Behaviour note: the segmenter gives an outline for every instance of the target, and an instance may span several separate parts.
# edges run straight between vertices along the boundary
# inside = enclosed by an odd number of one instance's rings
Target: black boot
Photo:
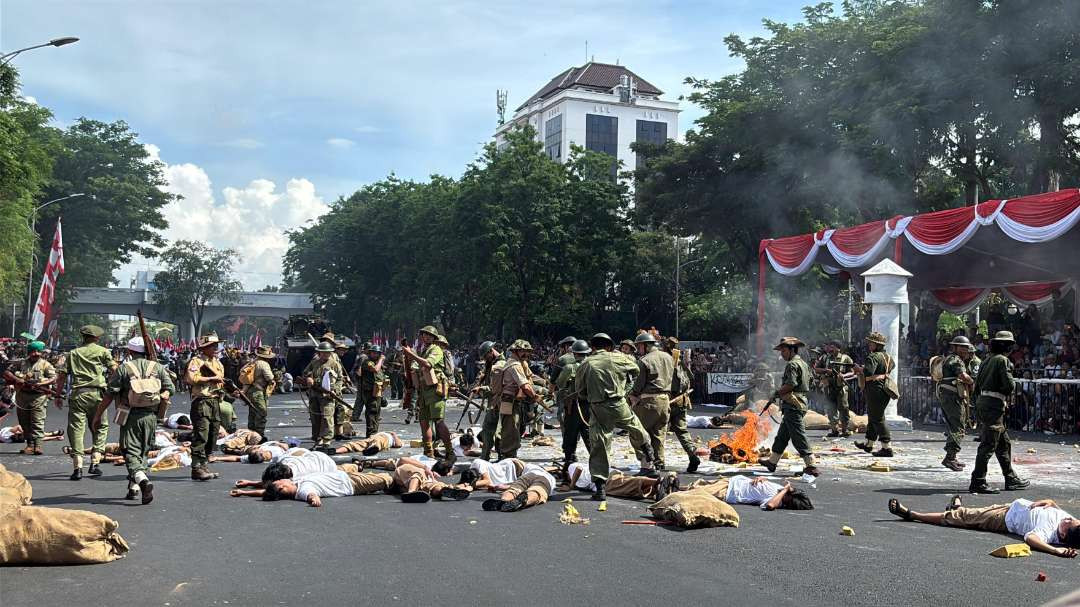
[[[153,484],[147,479],[143,479],[139,484],[142,495],[141,502],[144,505],[149,504],[153,499]]]
[[[989,494],[991,495],[1000,493],[999,491],[990,487],[985,481],[973,482],[969,485],[969,493],[976,494]]]
[[[88,470],[87,474],[90,476],[101,476],[103,473],[98,463],[91,463]]]
[[[1004,490],[1009,491],[1014,491],[1026,489],[1030,486],[1030,482],[1015,476],[1005,480]]]
[[[860,449],[868,453],[872,453],[873,449],[872,443],[866,442],[855,441],[854,443],[855,447]]]
[[[894,453],[891,447],[884,447],[879,450],[872,453],[873,456],[878,457],[887,457],[889,458],[894,457]]]
[[[75,468],[69,478],[69,479],[73,481],[77,481],[82,479],[83,473],[81,467],[79,468]]]
[[[686,470],[687,473],[692,473],[696,472],[701,462],[700,458],[695,454],[691,454],[689,460],[688,466]]]
[[[596,488],[593,495],[591,499],[595,501],[606,501],[606,494],[604,486],[605,485],[605,481],[599,479],[594,481]]]
[[[505,502],[500,505],[500,512],[515,512],[525,507],[528,497],[528,493],[526,492],[520,494],[512,500]]]
[[[964,469],[964,465],[960,462],[953,457],[955,456],[949,455],[941,461],[942,465],[947,468],[954,471],[961,471]]]

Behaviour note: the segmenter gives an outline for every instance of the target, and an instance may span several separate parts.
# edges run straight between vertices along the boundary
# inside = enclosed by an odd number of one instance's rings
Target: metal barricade
[[[1032,432],[1041,432],[1051,435],[1064,435],[1080,433],[1080,380],[1033,380],[1021,379],[1016,382],[1013,398],[1006,413],[1006,424],[1009,429]],[[926,376],[902,377],[900,381],[901,398],[898,404],[898,413],[916,423],[943,424],[943,419],[932,379]]]

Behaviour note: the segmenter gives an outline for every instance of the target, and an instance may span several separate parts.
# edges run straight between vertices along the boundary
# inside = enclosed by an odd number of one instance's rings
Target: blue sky
[[[798,21],[805,1],[625,2],[429,2],[174,0],[5,0],[0,7],[0,48],[10,50],[67,34],[82,38],[76,45],[32,51],[16,58],[25,94],[53,110],[61,126],[82,115],[103,120],[125,119],[169,166],[170,187],[190,200],[167,214],[172,223],[167,238],[199,236],[217,246],[232,246],[243,252],[242,277],[249,286],[276,281],[284,239],[279,233],[318,216],[327,202],[391,173],[421,180],[434,173],[459,176],[494,130],[496,89],[508,89],[512,109],[558,72],[585,61],[585,42],[596,61],[621,62],[674,98],[689,91],[681,81],[687,76],[715,78],[738,70],[740,64],[729,57],[722,39],[731,32],[747,36],[763,33],[761,20]],[[681,127],[688,128],[701,111],[685,104]],[[210,223],[194,219],[200,207],[217,215]],[[116,276],[124,284],[131,267]]]

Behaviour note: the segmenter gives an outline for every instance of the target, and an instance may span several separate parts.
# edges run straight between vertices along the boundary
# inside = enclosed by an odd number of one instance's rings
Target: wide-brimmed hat
[[[336,350],[340,349],[341,350],[348,350],[349,346],[344,342],[335,342],[334,349]]]
[[[533,349],[532,345],[528,341],[521,339],[517,339],[512,343],[508,349],[512,351],[532,351]]]
[[[262,358],[268,358],[272,359],[276,357],[271,347],[267,346],[260,346],[256,349],[255,356]]]
[[[772,350],[778,350],[782,347],[791,347],[795,348],[804,347],[806,344],[799,339],[795,337],[783,337],[777,345]]]
[[[962,346],[969,347],[972,345],[969,339],[965,336],[956,336],[953,340],[951,340],[949,345],[954,346]]]
[[[883,346],[887,344],[887,338],[881,333],[876,331],[871,333],[866,337],[866,341],[878,344]]]
[[[419,333],[426,333],[438,339],[439,335],[439,331],[433,326],[429,325],[422,327],[419,331]]]
[[[199,338],[197,348],[201,349],[208,346],[213,345],[220,343],[220,340],[216,334],[210,333],[212,334],[205,335]]]
[[[444,335],[438,334],[435,339],[435,343],[449,349],[449,343],[447,339]]]
[[[324,341],[319,343],[315,350],[317,352],[334,352],[334,347],[328,342]]]
[[[1013,343],[1015,342],[1015,340],[1012,332],[1004,330],[1002,331],[998,331],[992,339],[992,341],[997,341]]]
[[[89,324],[80,328],[80,334],[86,336],[90,337],[99,338],[105,333],[104,329],[96,325]]]
[[[335,334],[333,332],[327,331],[321,337],[322,340],[327,340],[332,342],[336,340]]]

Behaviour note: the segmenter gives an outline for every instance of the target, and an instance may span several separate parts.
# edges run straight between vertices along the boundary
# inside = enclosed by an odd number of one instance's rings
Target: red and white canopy
[[[1073,230],[1080,222],[1080,189],[1070,189],[1014,199],[992,200],[975,205],[911,216],[900,216],[859,225],[782,238],[762,240],[759,247],[759,328],[763,323],[767,264],[782,275],[793,276],[807,272],[816,262],[830,273],[846,270],[855,276],[887,256],[915,274],[908,287],[931,292],[947,309],[970,310],[994,288],[1019,305],[1047,303],[1055,289],[1069,290],[1080,277],[1080,230]]]

